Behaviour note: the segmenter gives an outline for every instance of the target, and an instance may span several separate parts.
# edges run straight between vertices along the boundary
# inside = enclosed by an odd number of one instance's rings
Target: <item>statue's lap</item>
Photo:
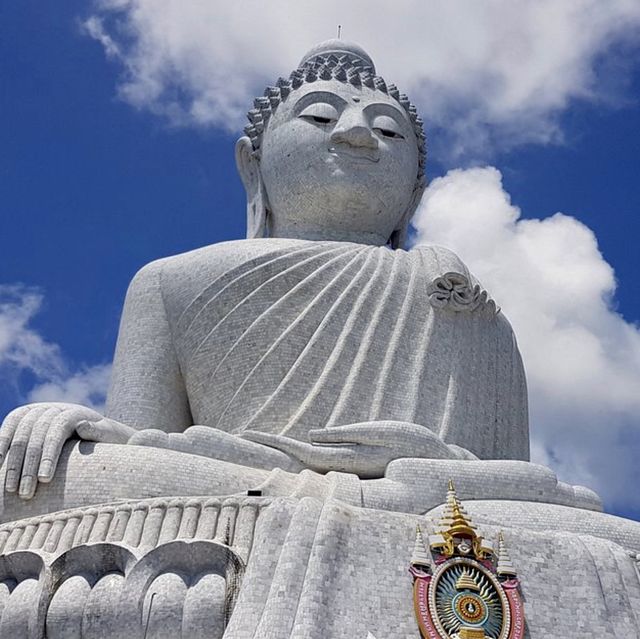
[[[509,460],[486,460],[400,459],[390,463],[383,479],[361,480],[355,475],[332,472],[324,475],[308,470],[295,474],[278,469],[264,470],[171,450],[150,447],[70,441],[64,446],[55,482],[40,485],[32,500],[22,500],[15,494],[4,493],[0,505],[0,522],[10,522],[71,509],[123,501],[196,496],[224,497],[257,494],[266,497],[311,497],[323,501],[334,498],[349,505],[409,514],[424,513],[436,508],[448,479],[454,479],[462,498],[477,504],[479,514],[497,522],[501,513],[506,524],[511,519],[520,526],[538,529],[577,530],[575,521],[580,521],[579,530],[640,547],[639,526],[632,522],[622,530],[618,524],[624,520],[600,513],[597,501],[558,481],[551,471],[535,464]],[[0,473],[0,481],[4,480],[4,468]]]
[[[20,499],[16,494],[2,493],[0,511],[0,521],[9,521],[62,510],[125,499],[142,499],[150,497],[177,495],[216,495],[243,494],[265,481],[268,471],[249,468],[230,463],[170,450],[139,446],[71,441],[64,446],[55,480],[49,484],[40,484],[34,497],[29,500]],[[0,481],[4,483],[4,467],[0,473]]]

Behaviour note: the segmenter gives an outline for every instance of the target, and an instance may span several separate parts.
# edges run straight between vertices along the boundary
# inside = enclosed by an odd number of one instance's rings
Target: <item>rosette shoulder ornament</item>
[[[451,310],[457,312],[471,312],[481,309],[487,309],[495,314],[500,310],[480,284],[474,281],[470,275],[457,272],[448,272],[435,279],[428,285],[427,290],[431,305],[435,308]]]

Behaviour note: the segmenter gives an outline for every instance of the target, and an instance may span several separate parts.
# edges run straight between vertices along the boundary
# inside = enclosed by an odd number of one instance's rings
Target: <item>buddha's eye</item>
[[[377,115],[372,122],[372,129],[381,137],[392,139],[405,139],[405,138],[398,123],[394,118],[383,115]]]
[[[336,122],[338,118],[338,112],[333,106],[327,103],[320,102],[309,105],[301,111],[298,117],[322,126],[325,126]]]
[[[404,139],[404,136],[394,131],[377,127],[374,130],[384,137],[390,138],[403,139]]]

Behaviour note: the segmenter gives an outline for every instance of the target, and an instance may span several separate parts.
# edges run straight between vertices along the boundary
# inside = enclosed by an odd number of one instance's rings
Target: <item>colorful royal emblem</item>
[[[421,530],[418,526],[410,571],[414,578],[414,605],[420,631],[423,639],[522,639],[524,635],[524,619],[522,602],[518,590],[519,584],[501,532],[496,554],[492,543],[478,535],[457,496],[452,482],[450,480],[444,516],[436,533],[429,536],[429,551],[425,544]]]

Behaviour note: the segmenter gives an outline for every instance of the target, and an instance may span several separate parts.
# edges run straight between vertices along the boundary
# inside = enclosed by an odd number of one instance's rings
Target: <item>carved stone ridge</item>
[[[471,312],[477,309],[488,309],[494,313],[498,313],[500,309],[479,284],[472,284],[469,278],[461,273],[449,272],[432,281],[428,286],[427,291],[432,307],[440,309],[446,309],[458,312],[466,311]]]
[[[185,497],[168,499],[151,499],[78,509],[7,523],[0,527],[0,611],[4,610],[0,632],[11,629],[14,636],[39,637],[95,636],[134,637],[155,636],[165,622],[176,625],[176,636],[221,637],[232,612],[250,551],[257,518],[269,499],[240,497],[223,499]],[[168,607],[171,611],[170,620],[166,621]]]

